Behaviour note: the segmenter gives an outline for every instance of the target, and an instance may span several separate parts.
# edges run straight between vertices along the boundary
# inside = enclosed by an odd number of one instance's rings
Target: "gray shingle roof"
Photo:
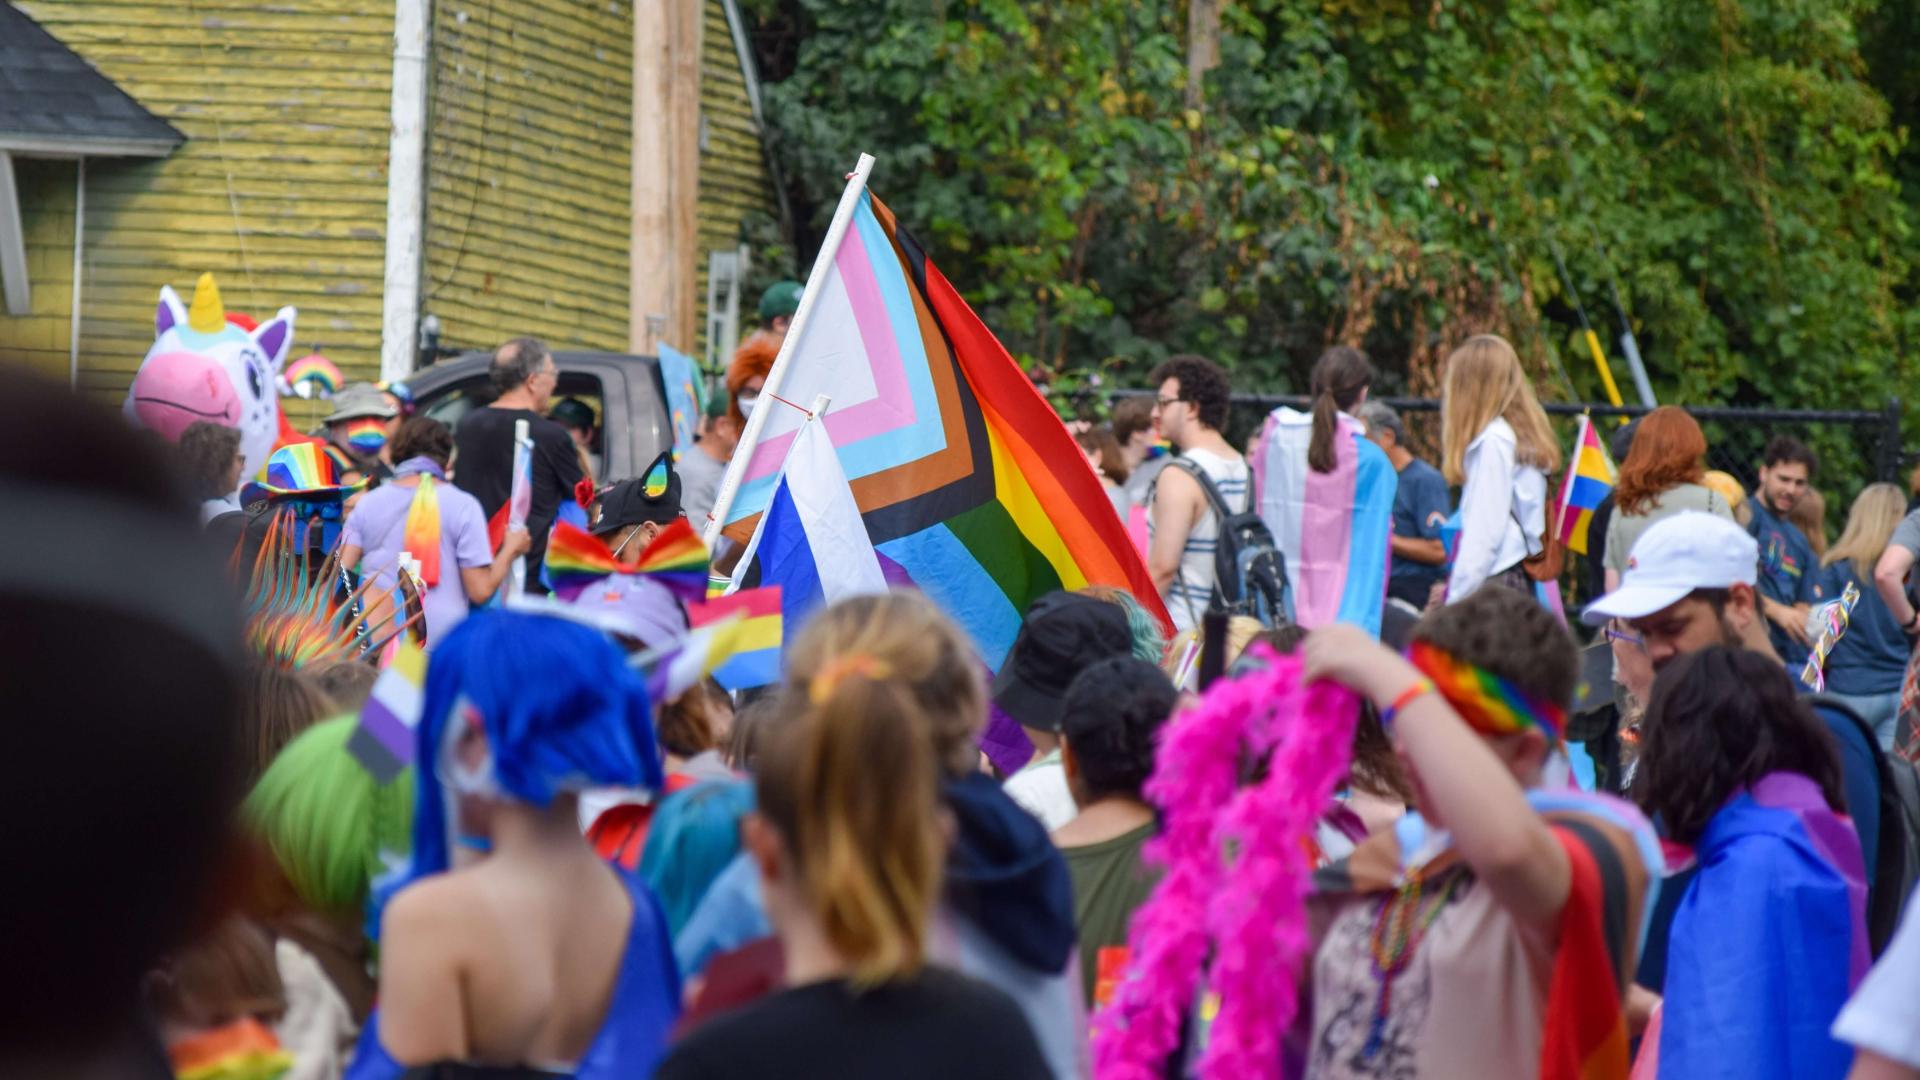
[[[171,124],[153,114],[6,0],[0,0],[0,148],[56,153],[164,155],[185,139]]]

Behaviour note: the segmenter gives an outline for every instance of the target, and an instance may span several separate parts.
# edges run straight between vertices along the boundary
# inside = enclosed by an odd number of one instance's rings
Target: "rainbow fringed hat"
[[[342,485],[335,462],[313,443],[298,443],[279,448],[269,457],[261,479],[244,485],[240,494],[243,506],[266,500],[297,502],[317,502],[342,500],[363,488],[366,480]]]

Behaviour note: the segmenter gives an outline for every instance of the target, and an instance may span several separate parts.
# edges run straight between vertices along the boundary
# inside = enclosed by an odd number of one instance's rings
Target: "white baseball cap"
[[[1672,515],[1648,527],[1635,543],[1617,589],[1589,605],[1580,616],[1587,625],[1600,625],[1611,619],[1638,619],[1667,608],[1697,589],[1723,589],[1739,583],[1752,587],[1757,580],[1758,546],[1754,539],[1736,523],[1715,515],[1694,511]]]

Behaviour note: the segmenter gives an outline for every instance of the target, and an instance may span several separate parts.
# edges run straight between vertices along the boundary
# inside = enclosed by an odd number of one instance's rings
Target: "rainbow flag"
[[[716,680],[728,690],[741,690],[770,684],[779,680],[783,639],[782,590],[778,585],[751,589],[744,589],[712,600],[688,604],[689,626],[696,630],[738,617],[741,624],[730,655],[711,672]]]
[[[1580,427],[1560,493],[1558,515],[1560,541],[1570,550],[1584,555],[1589,552],[1588,532],[1594,512],[1613,488],[1617,473],[1589,417],[1583,414],[1580,419]]]
[[[842,198],[834,226],[845,226],[838,243],[824,247],[809,277],[795,324],[769,377],[768,390],[803,406],[825,393],[832,400],[824,421],[876,552],[968,629],[989,664],[997,667],[1011,645],[1029,602],[1043,593],[1098,583],[1129,589],[1170,631],[1164,605],[1111,502],[1057,414],[947,279],[856,174]],[[779,469],[806,413],[770,400],[755,416],[727,477],[740,487],[723,520],[726,534],[745,544],[771,498]]]

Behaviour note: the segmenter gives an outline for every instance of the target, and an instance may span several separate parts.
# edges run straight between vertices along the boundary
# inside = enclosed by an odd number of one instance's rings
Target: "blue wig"
[[[485,610],[466,619],[439,644],[430,659],[417,738],[416,805],[411,880],[446,870],[449,865],[450,826],[442,777],[437,774],[444,737],[459,703],[462,714],[469,705],[478,716],[492,753],[494,778],[504,796],[545,808],[559,795],[593,786],[660,787],[662,773],[643,680],[627,663],[624,654],[601,632],[558,617]]]

